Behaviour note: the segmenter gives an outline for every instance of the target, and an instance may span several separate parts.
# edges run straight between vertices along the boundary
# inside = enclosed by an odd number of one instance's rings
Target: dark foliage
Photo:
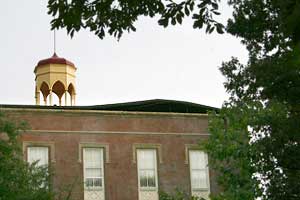
[[[134,24],[140,16],[146,16],[152,18],[155,16],[159,16],[158,24],[165,27],[171,24],[171,25],[182,24],[184,17],[191,17],[194,21],[193,28],[201,28],[206,24],[206,32],[210,33],[215,30],[219,33],[223,33],[224,26],[215,20],[214,16],[219,15],[218,8],[218,4],[220,0],[188,0],[177,3],[171,0],[89,0],[49,0],[48,5],[49,11],[47,12],[55,18],[51,21],[52,29],[59,28],[66,28],[71,37],[82,28],[88,29],[96,34],[99,38],[103,39],[107,33],[119,39],[120,39],[124,31],[136,31]]]
[[[53,199],[53,195],[50,190],[49,179],[50,177],[47,169],[42,167],[37,167],[35,162],[31,165],[27,164],[23,159],[21,148],[21,146],[18,142],[18,138],[20,131],[22,131],[24,127],[26,127],[24,123],[16,123],[8,119],[0,112],[0,200],[31,200],[35,199],[44,200],[48,200]]]
[[[268,0],[264,1],[258,0],[249,0],[237,1],[231,0],[230,4],[234,7],[234,16],[229,21],[227,27],[228,32],[241,38],[249,51],[249,62],[245,65],[241,64],[236,58],[222,64],[221,71],[227,79],[225,87],[230,96],[229,101],[225,103],[219,115],[212,115],[210,125],[211,139],[206,145],[213,162],[211,164],[220,174],[219,182],[223,186],[224,192],[216,197],[216,199],[253,199],[258,196],[269,200],[290,199],[295,200],[300,198],[300,160],[300,133],[300,31],[300,17],[299,0]]]
[[[212,113],[209,128],[212,137],[205,146],[211,158],[211,165],[219,174],[219,182],[224,190],[213,199],[252,200],[256,197],[272,200],[293,200],[300,199],[300,133],[300,0],[228,0],[229,5],[233,6],[234,12],[226,27],[227,32],[242,39],[242,43],[246,46],[249,52],[249,60],[247,64],[242,64],[235,58],[222,64],[221,71],[226,78],[225,87],[231,98],[226,102],[218,115]],[[150,17],[159,16],[159,24],[165,27],[169,25],[181,24],[184,17],[191,16],[194,20],[194,28],[201,28],[206,27],[206,32],[210,33],[215,30],[219,33],[223,33],[223,25],[213,19],[218,15],[218,0],[188,0],[177,3],[170,0],[153,0],[149,1],[137,0],[49,0],[49,14],[55,17],[51,23],[53,28],[67,28],[68,33],[72,36],[82,28],[88,28],[102,39],[108,34],[120,38],[124,31],[135,31],[134,23],[140,15]]]

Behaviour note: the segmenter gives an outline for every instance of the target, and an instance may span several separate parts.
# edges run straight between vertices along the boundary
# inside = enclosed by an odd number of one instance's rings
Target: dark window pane
[[[93,179],[91,178],[87,178],[85,182],[87,188],[88,187],[92,187],[93,185]]]
[[[97,187],[102,187],[102,179],[100,178],[95,178],[94,181],[94,186]]]
[[[143,187],[147,187],[147,177],[145,176],[141,176],[140,179],[140,186]]]
[[[148,186],[151,187],[155,187],[155,177],[154,176],[152,177],[148,177]]]

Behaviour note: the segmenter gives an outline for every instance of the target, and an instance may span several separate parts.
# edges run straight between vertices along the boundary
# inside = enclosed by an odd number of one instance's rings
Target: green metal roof
[[[116,111],[123,111],[146,112],[164,112],[169,113],[167,112],[180,113],[206,113],[209,111],[218,111],[219,109],[217,108],[203,105],[189,102],[173,100],[155,99],[150,100],[140,101],[120,103],[100,105],[88,106],[49,106],[27,105],[0,105],[0,108],[27,108],[50,109],[63,109],[86,110],[95,110]]]

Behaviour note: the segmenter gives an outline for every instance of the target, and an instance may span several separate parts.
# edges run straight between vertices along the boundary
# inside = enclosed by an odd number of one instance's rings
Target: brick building
[[[217,192],[213,174],[207,165],[208,161],[207,155],[202,151],[200,143],[209,136],[207,129],[208,122],[207,111],[215,108],[187,102],[164,100],[153,100],[95,106],[75,106],[76,89],[75,84],[75,75],[76,69],[74,64],[55,55],[53,57],[40,61],[35,69],[36,77],[36,105],[0,105],[0,111],[4,112],[11,118],[27,121],[30,125],[29,130],[22,134],[21,139],[23,145],[24,157],[28,162],[39,160],[38,164],[51,166],[54,170],[55,174],[53,178],[55,188],[61,188],[72,185],[73,189],[72,193],[73,199],[94,200],[158,200],[158,191],[174,192],[178,188],[194,195],[208,198],[209,193]],[[57,94],[59,106],[52,106],[52,93]],[[44,106],[39,105],[42,97],[44,101]]]

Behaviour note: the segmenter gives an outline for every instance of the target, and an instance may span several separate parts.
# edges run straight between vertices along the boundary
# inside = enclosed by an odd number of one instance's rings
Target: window
[[[103,188],[104,181],[103,180],[103,149],[101,148],[83,148],[84,172],[84,178],[85,188],[88,189],[97,189]]]
[[[36,167],[46,167],[48,166],[49,158],[49,148],[47,147],[39,147],[35,146],[37,147],[27,147],[27,162],[31,164],[36,162]],[[48,187],[45,180],[43,181],[45,182],[41,183],[40,187],[43,188],[45,187],[46,188]]]
[[[37,166],[46,166],[48,165],[49,157],[49,151],[48,147],[28,147],[27,150],[27,161],[31,164],[37,161]]]
[[[191,185],[192,195],[197,196],[199,196],[207,198],[209,193],[209,183],[208,164],[208,160],[207,155],[205,152],[198,150],[191,150],[189,151],[190,171]]]
[[[137,150],[138,170],[139,186],[141,189],[144,188],[156,188],[157,186],[157,180],[156,161],[156,150],[154,149],[139,149]]]

